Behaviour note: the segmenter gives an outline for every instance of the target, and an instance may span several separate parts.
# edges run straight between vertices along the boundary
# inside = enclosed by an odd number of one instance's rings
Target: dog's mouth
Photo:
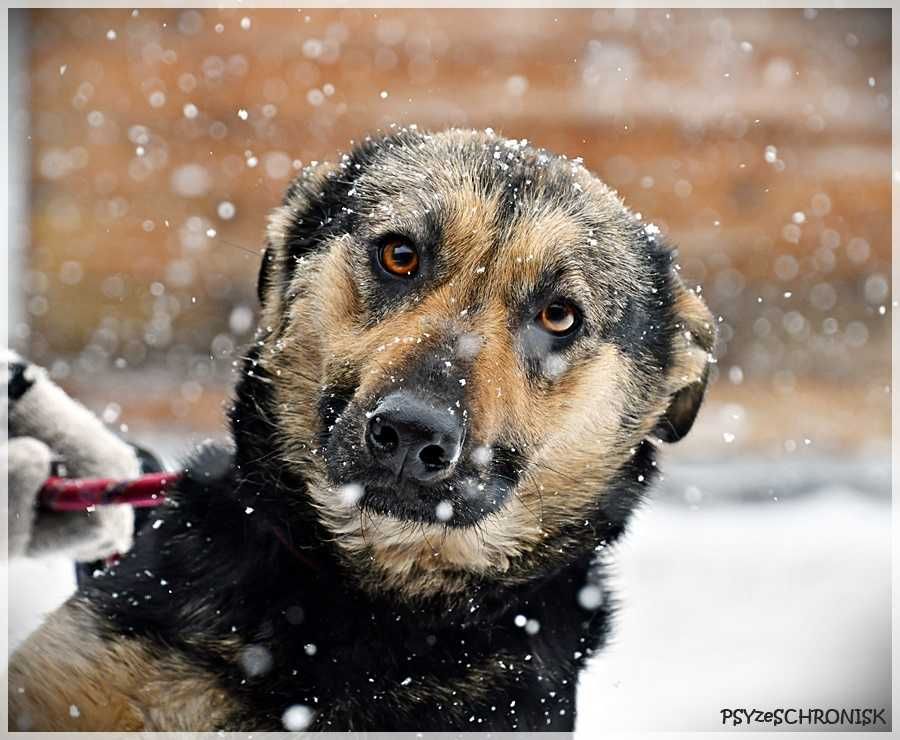
[[[427,484],[401,479],[371,460],[359,455],[353,460],[340,454],[344,447],[338,437],[332,437],[326,462],[328,476],[337,503],[401,521],[440,525],[452,528],[463,528],[473,526],[502,508],[517,486],[524,463],[519,454],[505,447],[494,448],[476,447],[471,451],[466,450],[452,475],[442,480]]]
[[[370,480],[361,486],[362,495],[358,503],[361,509],[399,520],[442,525],[453,528],[462,528],[474,525],[489,515],[498,511],[511,493],[513,481],[494,477],[483,476],[463,478],[445,482],[437,486],[426,486],[382,480]]]

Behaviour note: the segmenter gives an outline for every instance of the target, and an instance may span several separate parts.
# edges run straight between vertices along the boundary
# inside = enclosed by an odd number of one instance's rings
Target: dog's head
[[[426,134],[412,128],[362,143],[335,165],[311,165],[293,185],[271,219],[258,289],[262,307],[258,343],[245,367],[244,393],[269,425],[268,457],[304,477],[317,515],[343,552],[383,583],[413,592],[461,588],[469,576],[525,579],[538,563],[554,563],[592,546],[621,525],[653,465],[647,440],[676,441],[690,429],[703,395],[715,327],[702,301],[680,283],[672,252],[663,247],[656,229],[628,212],[615,193],[575,161],[487,132],[460,131]]]

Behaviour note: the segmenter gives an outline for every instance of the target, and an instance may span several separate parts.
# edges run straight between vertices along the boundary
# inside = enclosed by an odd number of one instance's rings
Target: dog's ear
[[[257,282],[257,295],[265,317],[282,315],[283,301],[297,265],[304,256],[312,251],[320,240],[323,222],[327,221],[331,200],[338,200],[340,196],[329,181],[337,168],[331,163],[314,163],[305,169],[288,188],[281,205],[269,215],[265,244]]]
[[[261,306],[265,305],[267,296],[273,281],[273,272],[277,272],[277,267],[274,263],[276,258],[277,248],[273,246],[268,236],[265,242],[265,247],[262,254],[261,262],[257,280],[257,293],[258,301]]]
[[[672,278],[675,299],[673,306],[675,329],[673,340],[673,360],[667,377],[669,404],[659,420],[653,434],[663,442],[678,442],[690,431],[704,398],[716,335],[716,329],[712,314],[697,294],[685,287],[677,273],[673,269]]]

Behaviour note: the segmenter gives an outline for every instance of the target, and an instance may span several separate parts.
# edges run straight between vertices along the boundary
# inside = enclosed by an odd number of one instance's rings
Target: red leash
[[[73,479],[53,476],[47,479],[39,494],[39,503],[43,508],[55,511],[83,511],[96,506],[115,504],[126,504],[136,507],[155,507],[165,502],[167,490],[177,484],[183,473],[172,472],[144,474],[137,478],[125,481],[107,478]],[[312,570],[318,572],[319,568],[308,556],[295,547],[285,532],[279,527],[271,526],[273,534],[292,556]]]
[[[95,506],[114,504],[126,504],[136,507],[152,507],[162,504],[166,498],[166,491],[180,480],[182,474],[175,472],[145,474],[133,480],[120,480],[105,478],[74,479],[59,477],[49,477],[40,491],[39,502],[42,507],[55,511],[82,511]]]

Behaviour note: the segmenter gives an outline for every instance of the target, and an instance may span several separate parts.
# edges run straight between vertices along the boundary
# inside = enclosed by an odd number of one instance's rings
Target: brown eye
[[[559,300],[547,305],[538,315],[537,320],[542,329],[550,333],[559,336],[565,335],[571,332],[577,327],[579,320],[578,310],[569,302]]]
[[[412,277],[416,272],[419,265],[419,256],[415,248],[408,243],[400,240],[392,240],[382,247],[379,254],[381,264],[386,271],[393,275],[403,277]]]

